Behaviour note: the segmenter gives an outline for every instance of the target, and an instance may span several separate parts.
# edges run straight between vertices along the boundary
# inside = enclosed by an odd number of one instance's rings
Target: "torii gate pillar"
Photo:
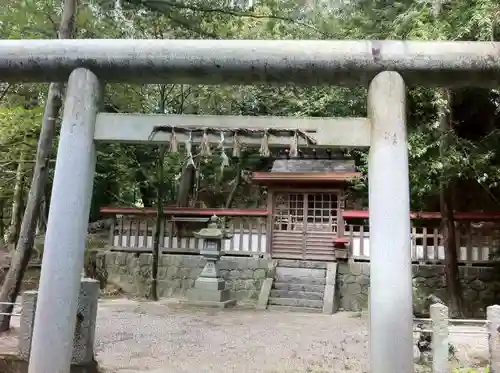
[[[377,75],[370,84],[368,96],[368,116],[371,122],[370,148],[368,161],[370,248],[370,341],[371,373],[397,372],[402,373],[414,372],[413,359],[413,344],[412,279],[410,233],[410,214],[408,148],[406,122],[406,88],[402,77],[396,72],[387,71]]]
[[[78,292],[83,264],[95,169],[96,157],[94,142],[94,131],[101,93],[101,87],[96,76],[87,69],[80,68],[73,71],[69,77],[62,121],[47,229],[45,239],[43,260],[39,288],[39,294],[35,318],[28,373],[69,373],[77,311]]]

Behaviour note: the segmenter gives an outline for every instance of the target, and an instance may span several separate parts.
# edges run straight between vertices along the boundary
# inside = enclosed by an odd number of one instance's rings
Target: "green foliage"
[[[409,91],[409,153],[412,209],[428,209],[430,199],[436,196],[441,186],[441,182],[446,183],[453,179],[475,181],[485,189],[496,188],[499,182],[498,145],[499,138],[497,126],[498,110],[481,118],[484,122],[477,123],[464,115],[454,116],[454,111],[469,112],[488,103],[498,108],[494,92],[485,90],[464,102],[462,92],[454,92],[452,113],[453,127],[475,126],[477,131],[470,130],[464,136],[455,132],[446,134],[451,140],[445,150],[439,148],[443,135],[439,130],[438,111],[447,105],[435,89],[417,88]],[[498,16],[500,8],[497,2],[487,0],[442,2],[430,1],[395,1],[389,8],[385,1],[369,2],[360,0],[353,3],[344,12],[340,29],[345,30],[341,33],[345,38],[444,40],[498,40]],[[362,171],[366,172],[366,154],[358,154]],[[366,185],[359,184],[357,190],[366,190]],[[457,108],[456,102],[463,106]]]
[[[490,371],[491,370],[487,367],[485,368],[478,368],[480,369],[472,368],[457,368],[453,370],[453,373],[489,373]]]
[[[22,158],[22,162],[30,164],[35,159],[37,142],[43,112],[40,107],[28,111],[22,107],[14,107],[9,109],[0,107],[0,147],[2,156],[0,160],[0,199],[7,199],[12,198],[18,164]],[[23,167],[22,173],[29,177],[30,167]]]
[[[358,0],[336,5],[299,6],[296,1],[263,0],[251,9],[230,8],[224,0],[125,0],[120,3],[101,0],[84,0],[79,2],[76,33],[79,38],[148,38],[337,39],[384,39],[497,40],[499,28],[497,22],[500,6],[493,0],[459,0],[451,2],[413,1]],[[445,104],[435,89],[421,88],[410,89],[408,100],[410,114],[408,119],[410,175],[413,209],[425,209],[436,195],[441,183],[455,178],[476,182],[486,189],[496,189],[500,180],[498,150],[499,146],[497,109],[485,110],[486,104],[495,109],[500,101],[496,90],[467,96],[462,92],[453,92],[453,125],[458,129],[450,135],[452,140],[444,153],[440,149],[442,135],[438,127],[438,112]],[[109,84],[105,100],[106,110],[120,112],[308,116],[366,116],[366,88],[352,89],[334,87],[266,86],[143,85]],[[155,199],[157,147],[108,144],[98,147],[98,160],[92,212],[96,217],[100,206],[111,204],[134,205],[152,204]],[[10,87],[5,96],[0,84],[0,145],[2,149],[0,188],[3,197],[11,196],[16,166],[22,151],[25,158],[33,160],[47,86],[38,84],[20,84]],[[0,15],[0,31],[5,39],[55,37],[61,11],[59,0],[13,0]],[[220,156],[217,151],[213,157],[198,160],[198,197],[201,205],[221,207],[231,191],[237,172],[237,163],[234,159],[222,173]],[[238,206],[257,206],[262,200],[262,192],[249,184],[248,171],[266,170],[269,164],[254,154],[245,153],[240,165],[245,176],[236,199]],[[165,156],[165,188],[166,204],[175,201],[179,177],[186,159],[184,153]],[[366,152],[351,151],[365,177],[357,181],[354,188],[361,197],[366,193]],[[476,109],[486,114],[479,120],[466,117]],[[32,167],[27,167],[26,172],[28,176]]]

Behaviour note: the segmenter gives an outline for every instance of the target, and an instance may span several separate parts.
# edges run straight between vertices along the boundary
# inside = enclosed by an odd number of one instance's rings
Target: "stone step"
[[[269,297],[269,305],[274,305],[294,307],[303,307],[318,308],[322,309],[323,305],[323,301],[321,300],[300,299],[290,298],[281,298]]]
[[[280,290],[296,291],[315,292],[323,293],[325,288],[325,284],[319,284],[317,285],[311,284],[293,283],[287,282],[273,282],[273,289]]]
[[[275,282],[278,283],[298,284],[305,285],[320,285],[324,286],[326,283],[326,278],[318,278],[292,277],[275,276]]]
[[[322,281],[324,285],[326,277],[326,270],[322,269],[296,268],[282,267],[277,267],[275,279],[280,282],[306,283],[309,284],[321,284]]]
[[[271,311],[290,312],[313,313],[320,313],[322,312],[322,308],[301,307],[279,306],[281,305],[270,305],[266,308]]]
[[[324,293],[322,292],[314,292],[300,291],[278,290],[271,290],[270,297],[275,298],[284,298],[301,299],[318,300],[322,301],[324,297]]]
[[[317,269],[326,269],[327,267],[327,263],[325,262],[314,261],[298,260],[279,259],[277,262],[277,266],[280,267],[296,268]]]

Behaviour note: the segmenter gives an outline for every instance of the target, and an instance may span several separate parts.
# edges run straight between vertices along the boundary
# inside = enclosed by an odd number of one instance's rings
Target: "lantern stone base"
[[[235,299],[230,299],[230,293],[228,289],[221,290],[217,289],[211,290],[204,288],[196,288],[196,287],[189,290],[187,294],[188,298],[187,305],[220,308],[228,308],[233,306],[237,303]]]
[[[217,291],[224,290],[225,288],[225,280],[221,278],[207,277],[201,277],[201,276],[196,279],[193,289],[197,289],[206,291],[210,292],[211,291]]]
[[[230,291],[225,288],[225,281],[221,278],[213,278],[199,277],[195,282],[194,288],[190,289],[187,294],[188,300],[188,304],[192,305],[222,308],[230,307],[236,305],[236,300],[230,298]]]

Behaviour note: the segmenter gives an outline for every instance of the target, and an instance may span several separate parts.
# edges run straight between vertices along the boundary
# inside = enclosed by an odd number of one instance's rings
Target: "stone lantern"
[[[224,239],[228,239],[232,237],[219,227],[218,223],[218,219],[215,215],[211,217],[208,226],[195,233],[196,237],[203,239],[203,246],[199,253],[208,261],[196,281],[193,288],[188,291],[188,302],[193,305],[217,307],[226,308],[234,305],[237,301],[230,298],[230,293],[229,289],[225,289],[225,281],[220,275],[218,264],[221,255],[222,243]]]

